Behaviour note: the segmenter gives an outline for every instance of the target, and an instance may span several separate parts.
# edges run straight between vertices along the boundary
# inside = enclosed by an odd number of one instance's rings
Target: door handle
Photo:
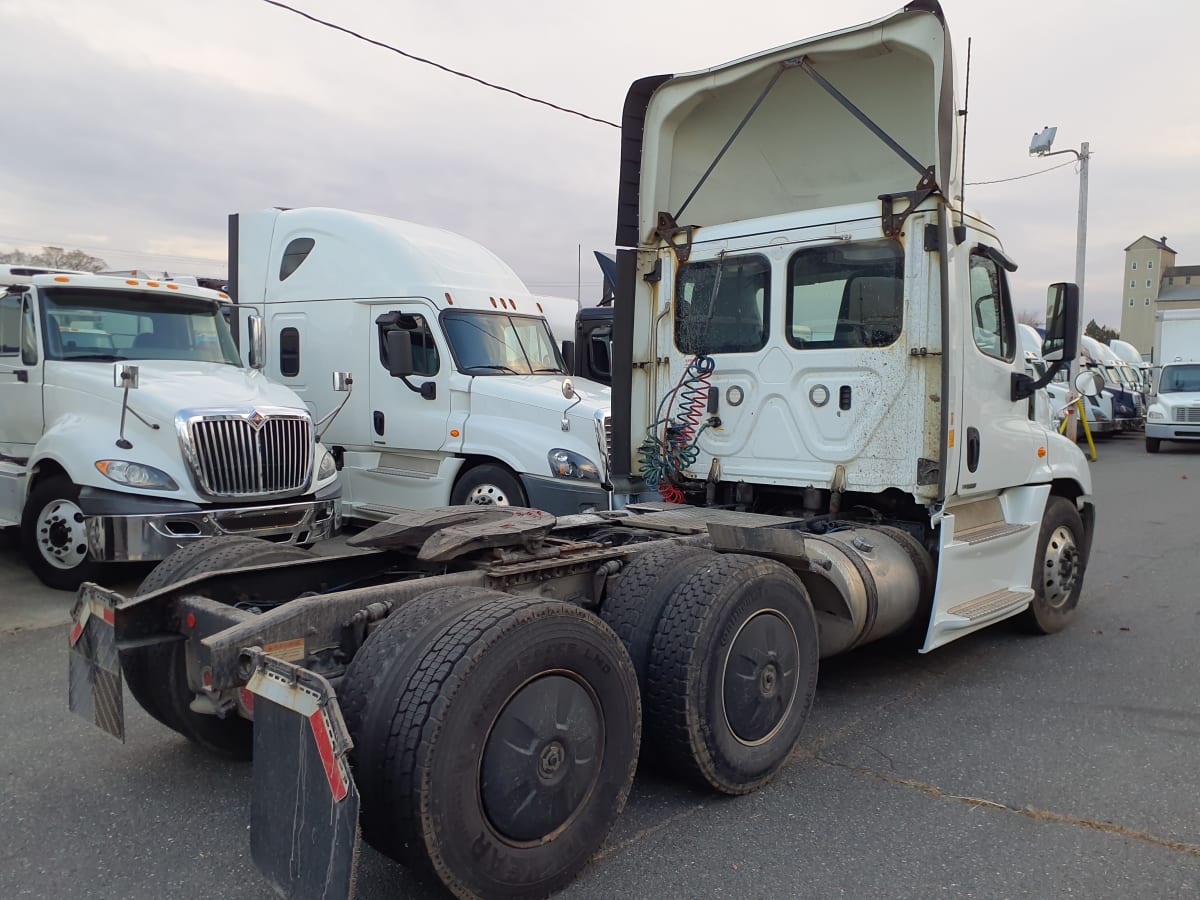
[[[17,382],[24,383],[29,383],[29,374],[28,370],[22,369],[14,369],[11,373],[15,378]]]
[[[973,473],[976,471],[980,460],[981,444],[980,435],[979,431],[973,427],[968,427],[967,432],[967,466],[969,471]]]
[[[373,425],[375,433],[379,436],[383,436],[385,431],[385,416],[383,412],[379,410],[375,410],[373,413]]]

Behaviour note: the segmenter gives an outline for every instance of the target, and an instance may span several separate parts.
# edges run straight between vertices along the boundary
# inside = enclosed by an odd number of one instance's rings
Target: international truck
[[[1028,399],[1039,387],[1018,351],[1008,274],[1016,267],[983,217],[962,207],[961,145],[950,41],[940,7],[924,0],[874,22],[783,46],[704,71],[637,80],[625,97],[617,234],[619,276],[613,327],[612,483],[624,507],[562,517],[518,507],[452,507],[400,513],[351,538],[356,552],[324,556],[226,538],[186,549],[160,565],[132,598],[88,584],[79,595],[71,637],[71,706],[117,736],[121,680],[153,717],[214,751],[254,757],[250,855],[276,892],[294,898],[350,896],[359,834],[385,854],[434,874],[457,897],[543,897],[570,882],[599,848],[628,795],[642,745],[667,772],[722,794],[741,795],[769,784],[792,755],[812,705],[820,660],[889,636],[927,652],[1005,619],[1041,634],[1060,631],[1077,613],[1095,523],[1090,476],[1080,450],[1029,415]],[[1077,289],[1052,284],[1042,354],[1050,377],[1076,353]],[[666,499],[638,500],[651,487]]]
[[[341,471],[343,515],[366,523],[383,520],[402,509],[470,503],[537,507],[559,515],[610,509],[608,458],[610,389],[585,379],[571,379],[547,320],[547,312],[574,322],[574,303],[568,316],[561,315],[559,299],[543,301],[532,295],[510,267],[477,242],[441,229],[337,208],[267,209],[230,217],[231,292],[243,313],[261,314],[265,323],[267,375],[299,394],[315,418],[331,418],[324,435]],[[344,372],[351,392],[341,394],[329,380],[329,371]]]
[[[295,394],[240,363],[222,311],[227,295],[181,283],[4,266],[0,268],[0,526],[19,530],[28,565],[47,586],[73,590],[86,580],[97,580],[107,562],[160,560],[186,544],[214,535],[250,535],[290,544],[310,544],[337,531],[337,475],[334,461],[316,439],[311,418]]]

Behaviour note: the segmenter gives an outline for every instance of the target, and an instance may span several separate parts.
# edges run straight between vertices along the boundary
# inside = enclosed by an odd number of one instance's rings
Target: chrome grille
[[[1177,407],[1175,411],[1175,421],[1192,424],[1200,423],[1200,406],[1192,407]]]
[[[193,463],[203,492],[213,497],[244,497],[270,495],[295,491],[307,485],[312,464],[312,425],[307,417],[291,415],[265,415],[248,413],[207,416],[189,421],[187,430]]]
[[[603,429],[605,445],[605,455],[608,460],[612,460],[612,420],[611,416],[605,416],[603,420]]]

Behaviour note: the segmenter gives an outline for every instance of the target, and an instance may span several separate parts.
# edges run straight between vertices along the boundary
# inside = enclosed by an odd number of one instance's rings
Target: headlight
[[[142,464],[120,460],[101,460],[94,463],[97,470],[114,482],[127,486],[143,489],[158,490],[178,490],[178,485],[168,474],[156,468]]]
[[[318,467],[317,477],[318,481],[323,481],[335,477],[337,470],[336,463],[332,454],[325,450]]]
[[[1151,410],[1148,414],[1147,418],[1153,420],[1162,420],[1166,417],[1164,415],[1161,411],[1155,410]]]
[[[600,481],[599,469],[595,463],[580,454],[561,448],[556,448],[549,452],[548,457],[551,473],[554,477],[574,479],[588,481]]]

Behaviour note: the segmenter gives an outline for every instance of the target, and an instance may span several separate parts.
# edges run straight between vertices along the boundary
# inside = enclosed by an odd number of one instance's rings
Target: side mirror
[[[1078,353],[1079,333],[1079,299],[1078,286],[1072,283],[1062,282],[1050,285],[1047,294],[1046,332],[1042,349],[1042,358],[1048,362],[1067,362],[1074,359]]]
[[[248,363],[252,369],[261,370],[265,367],[265,338],[262,318],[255,315],[247,316]]]
[[[332,373],[332,387],[335,392],[350,392],[352,387],[353,381],[352,373],[344,371],[336,371]]]
[[[1082,395],[1090,397],[1098,396],[1101,392],[1104,386],[1104,381],[1101,375],[1093,370],[1086,370],[1079,373],[1076,378],[1074,384],[1076,391]]]
[[[124,389],[135,389],[139,387],[139,366],[125,363],[114,363],[114,387]]]
[[[575,371],[575,343],[571,340],[564,340],[561,344],[561,354],[564,361],[566,372],[572,375]]]
[[[387,363],[388,371],[392,377],[405,378],[414,374],[414,368],[411,337],[410,332],[400,329],[394,329],[386,332]]]

